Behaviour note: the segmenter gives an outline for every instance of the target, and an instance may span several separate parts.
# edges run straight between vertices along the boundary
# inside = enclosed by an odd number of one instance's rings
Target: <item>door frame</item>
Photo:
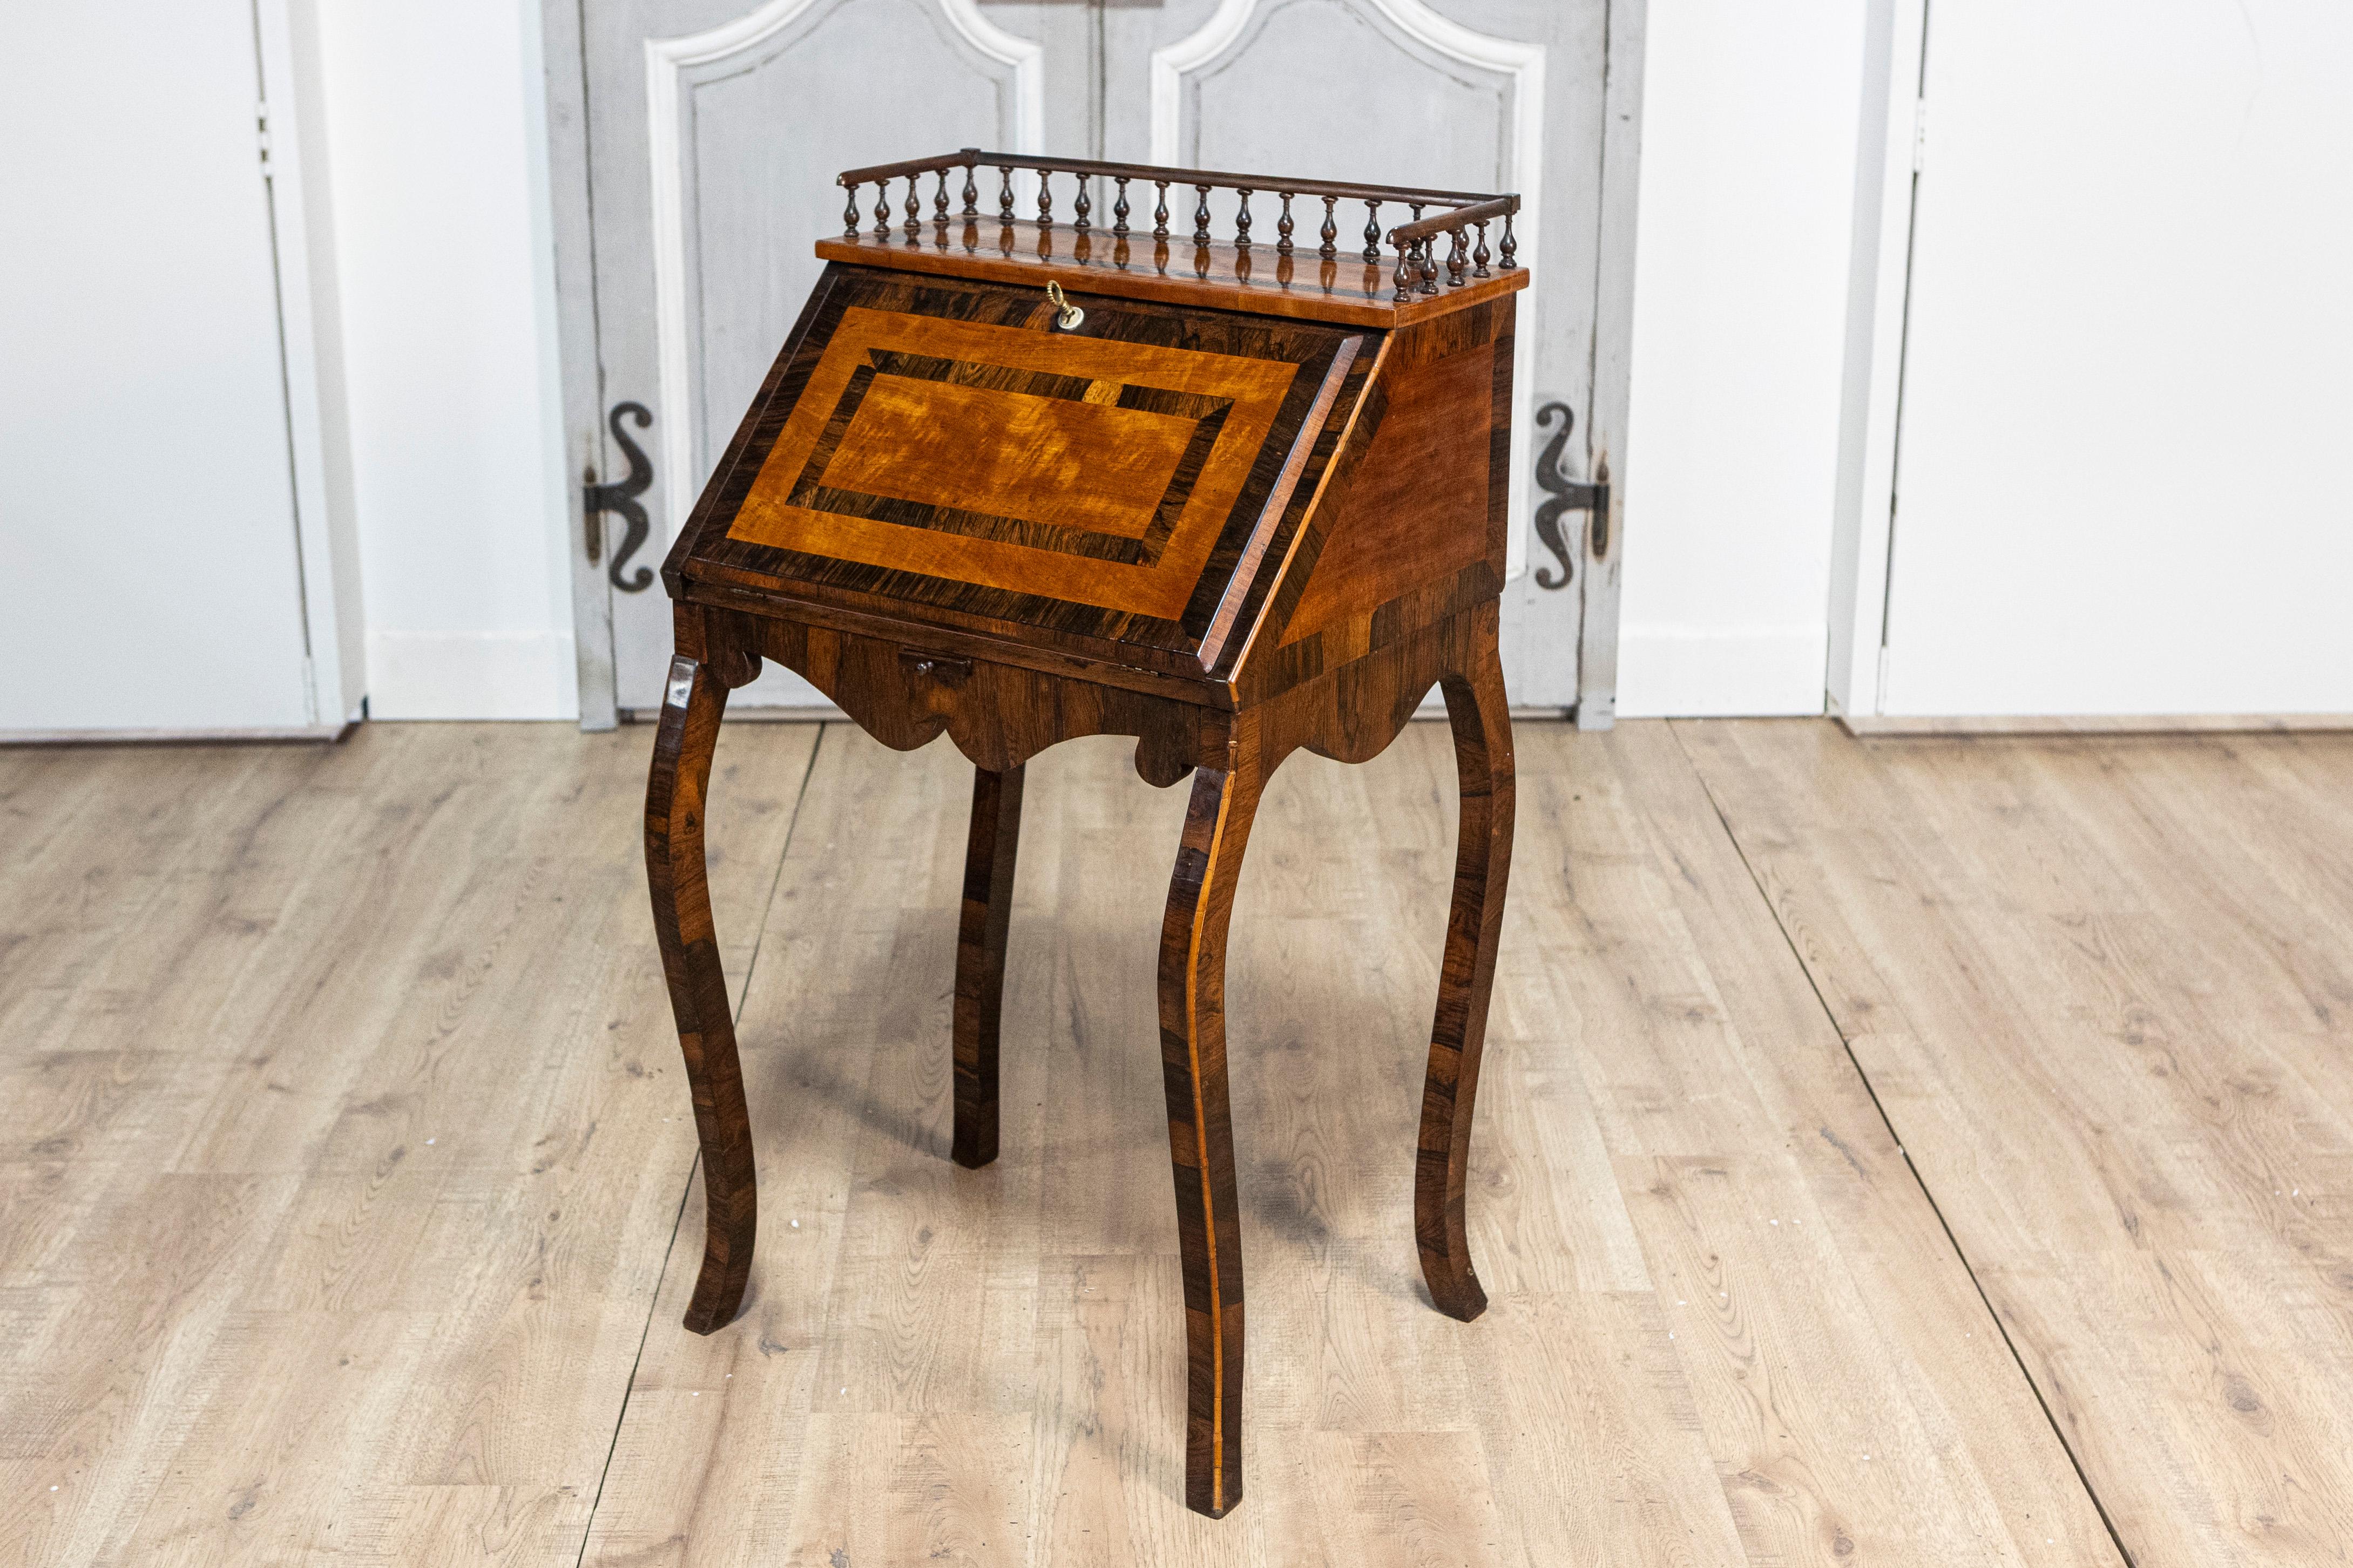
[[[603,436],[604,372],[598,350],[586,53],[579,5],[555,1],[542,5],[544,98],[565,473],[568,561],[570,564],[580,728],[591,731],[612,731],[618,723],[610,593],[606,579],[601,539],[595,561],[590,560],[591,521],[585,510],[585,486],[609,473]]]
[[[1647,0],[1605,0],[1604,111],[1590,404],[1583,417],[1588,474],[1610,482],[1609,512],[1587,517],[1576,541],[1580,598],[1577,701],[1569,711],[1581,729],[1608,729],[1614,721],[1620,562],[1623,545],[1623,458],[1630,386],[1637,202]],[[589,560],[590,529],[581,489],[595,479],[613,478],[603,423],[607,402],[597,331],[586,51],[578,6],[559,3],[543,5],[543,58],[567,486],[568,532],[581,728],[608,731],[618,723],[610,596],[602,563]],[[1419,0],[1372,0],[1386,13],[1427,12]],[[1532,440],[1516,460],[1533,466],[1541,445]]]
[[[1585,417],[1588,478],[1609,484],[1607,512],[1588,516],[1577,540],[1578,573],[1582,578],[1577,701],[1571,715],[1580,730],[1607,730],[1614,726],[1619,647],[1620,569],[1625,527],[1623,511],[1625,437],[1630,406],[1639,177],[1649,0],[1608,0],[1604,67],[1604,122],[1597,258],[1591,405]],[[1530,450],[1521,461],[1533,464],[1537,454]]]
[[[1888,592],[1896,509],[1901,407],[1914,220],[1926,142],[1925,58],[1928,0],[1868,0],[1857,152],[1844,369],[1832,524],[1825,689],[1828,711],[1846,724],[1876,719],[1883,710]]]

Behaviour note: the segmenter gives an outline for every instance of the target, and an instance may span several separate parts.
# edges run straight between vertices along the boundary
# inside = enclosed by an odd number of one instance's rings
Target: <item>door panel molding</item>
[[[1848,316],[1836,485],[1833,502],[1825,688],[1828,710],[1843,721],[1878,716],[1884,710],[1883,653],[1895,502],[1896,460],[1914,207],[1920,172],[1915,160],[1925,59],[1926,0],[1876,0],[1867,8],[1848,298]]]
[[[1116,0],[989,10],[977,0],[634,0],[625,9],[549,5],[543,17],[567,448],[574,478],[612,479],[621,459],[604,435],[610,403],[633,398],[652,405],[653,486],[640,498],[661,543],[691,510],[702,458],[715,454],[756,346],[772,346],[800,292],[806,200],[835,169],[886,154],[879,144],[916,135],[909,154],[986,138],[1024,155],[1071,141],[1177,164],[1214,162],[1228,148],[1250,169],[1364,161],[1377,180],[1424,165],[1425,183],[1521,190],[1520,253],[1547,268],[1518,312],[1512,550],[1516,563],[1533,563],[1535,405],[1555,396],[1577,408],[1580,437],[1563,469],[1621,467],[1644,0],[1193,0],[1166,29],[1121,24]],[[1504,637],[1518,702],[1607,723],[1612,686],[1621,518],[1577,534],[1579,582],[1546,592],[1525,569],[1505,585]],[[590,552],[575,494],[572,541],[584,724],[609,723],[617,706],[639,707],[659,593],[617,595]],[[1324,79],[1282,89],[1295,50],[1332,45],[1363,87]],[[860,97],[883,65],[930,87],[921,106]],[[799,689],[758,695],[785,705],[817,700]]]
[[[1515,231],[1520,259],[1537,279],[1543,220],[1546,46],[1485,34],[1446,17],[1420,0],[1319,0],[1348,11],[1448,61],[1498,78],[1510,97],[1499,157],[1499,184],[1485,188],[1517,190],[1523,206]],[[1183,154],[1187,88],[1191,81],[1246,52],[1271,17],[1301,0],[1223,0],[1198,30],[1152,52],[1150,69],[1151,162],[1180,165],[1194,162]],[[1513,421],[1524,438],[1533,439],[1537,311],[1531,294],[1514,348]],[[1511,489],[1506,578],[1516,579],[1527,572],[1534,498],[1530,464],[1515,458]]]
[[[811,25],[803,37],[849,0],[767,0],[766,4],[733,20],[695,34],[645,41],[646,90],[650,172],[659,404],[665,416],[655,434],[659,444],[658,478],[663,498],[667,537],[673,539],[684,524],[701,484],[694,455],[695,416],[689,328],[687,203],[693,174],[687,163],[686,121],[693,73],[702,68],[722,67],[759,51],[807,19]],[[981,16],[976,0],[937,0],[939,14],[963,42],[1011,77],[1015,153],[1042,151],[1044,45],[1004,32]],[[756,68],[796,47],[788,42],[745,68]]]
[[[1510,176],[1523,195],[1520,253],[1523,262],[1533,264],[1542,174],[1545,46],[1484,34],[1442,16],[1419,0],[1353,0],[1409,40],[1451,60],[1509,78],[1513,94]],[[1151,162],[1167,164],[1182,163],[1182,111],[1186,79],[1219,63],[1238,47],[1264,6],[1263,0],[1221,0],[1208,20],[1193,33],[1153,51],[1150,70]]]

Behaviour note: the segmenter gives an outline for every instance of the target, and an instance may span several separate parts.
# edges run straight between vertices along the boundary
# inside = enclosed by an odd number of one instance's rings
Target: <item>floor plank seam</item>
[[[666,1278],[686,1208],[702,1167],[699,1147],[684,1183],[661,1263],[655,1274],[639,1341],[622,1394],[607,1451],[583,1531],[575,1567],[583,1565],[622,1431],[654,1314],[659,1308],[661,1281]],[[791,850],[793,837],[826,736],[834,725],[820,724],[817,742],[810,747],[800,787],[795,798],[770,885],[760,904],[760,925],[746,963],[743,986],[733,1006],[734,1022],[739,1025],[765,938],[768,914]]]
[[[1707,776],[1683,741],[1684,721],[1673,721],[1668,726],[1743,867],[1839,1039],[1844,1054],[1988,1314],[2075,1473],[2078,1481],[2126,1568],[2139,1568],[2136,1557],[2124,1540],[2103,1499],[2091,1483],[2081,1458],[2022,1356],[2009,1327],[1994,1306],[1929,1184],[1911,1155],[1835,1012],[1757,869]]]

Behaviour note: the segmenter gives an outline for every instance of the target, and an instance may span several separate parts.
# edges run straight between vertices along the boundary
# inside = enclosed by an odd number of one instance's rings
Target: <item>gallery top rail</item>
[[[1291,178],[1145,164],[965,150],[846,171],[836,178],[848,193],[845,236],[856,239],[860,232],[859,191],[869,183],[877,187],[873,235],[888,240],[894,226],[891,184],[904,180],[903,228],[909,242],[919,238],[923,220],[922,175],[935,175],[932,219],[942,226],[950,220],[949,174],[963,170],[960,218],[979,219],[979,169],[998,171],[997,216],[1003,225],[1016,222],[1013,177],[1017,172],[1038,175],[1035,223],[1043,229],[1055,226],[1053,175],[1073,175],[1076,186],[1069,226],[1078,235],[1093,228],[1091,184],[1106,178],[1117,187],[1109,233],[1119,240],[1130,237],[1129,184],[1141,179],[1155,187],[1152,239],[1170,238],[1168,193],[1172,186],[1197,192],[1192,238],[1200,247],[1212,244],[1211,191],[1232,191],[1237,198],[1229,243],[1245,252],[1252,246],[1250,196],[1271,195],[1281,201],[1275,251],[1293,253],[1293,199],[1303,195],[1322,202],[1318,252],[1326,260],[1338,256],[1338,202],[1365,203],[1364,257],[1368,263],[1381,263],[1383,237],[1395,253],[1397,300],[1438,292],[1438,268],[1430,243],[1440,233],[1451,237],[1446,266],[1450,286],[1460,286],[1466,277],[1489,277],[1488,225],[1501,223],[1495,267],[1505,272],[1518,268],[1513,223],[1521,203],[1517,194],[1499,195]],[[1380,220],[1383,205],[1406,207],[1411,219],[1385,229]]]

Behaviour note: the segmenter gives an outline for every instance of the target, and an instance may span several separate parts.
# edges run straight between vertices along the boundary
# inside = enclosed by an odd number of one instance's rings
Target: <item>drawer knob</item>
[[[902,649],[900,656],[903,667],[913,676],[931,679],[948,686],[960,686],[972,674],[972,660],[955,657],[923,653],[913,649]]]

